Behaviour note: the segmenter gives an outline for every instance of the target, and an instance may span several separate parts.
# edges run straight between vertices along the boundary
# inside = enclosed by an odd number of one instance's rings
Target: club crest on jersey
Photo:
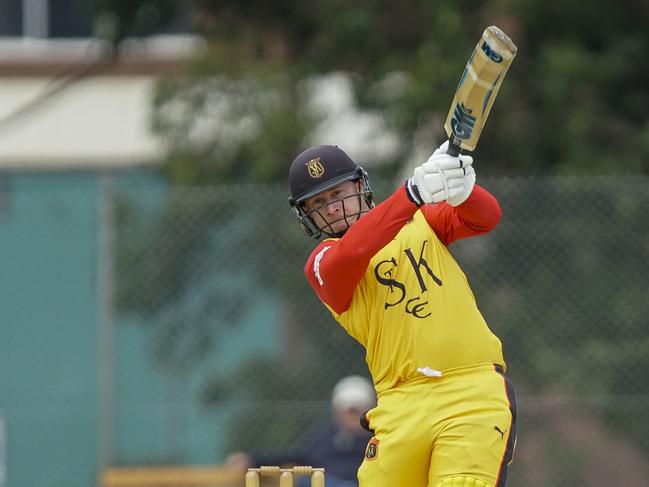
[[[372,437],[369,442],[366,449],[365,456],[367,460],[373,460],[377,458],[378,456],[379,441],[376,437]]]
[[[319,157],[315,158],[310,160],[305,163],[305,165],[310,176],[315,179],[320,178],[324,174],[325,170]]]

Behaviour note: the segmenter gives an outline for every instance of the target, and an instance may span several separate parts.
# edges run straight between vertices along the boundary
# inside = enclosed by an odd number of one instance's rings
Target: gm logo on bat
[[[472,111],[462,103],[458,103],[455,108],[453,117],[450,123],[452,131],[455,137],[459,139],[465,140],[470,138],[475,124],[476,118],[475,116],[471,115]]]
[[[503,57],[491,48],[486,41],[483,41],[483,43],[481,47],[482,50],[489,59],[496,63],[500,63],[503,61]]]

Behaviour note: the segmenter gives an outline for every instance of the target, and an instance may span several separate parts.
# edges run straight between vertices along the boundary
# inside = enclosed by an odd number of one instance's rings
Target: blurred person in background
[[[369,442],[358,475],[360,487],[503,487],[516,440],[516,403],[513,387],[505,372],[501,343],[484,320],[466,277],[447,247],[456,240],[482,235],[497,227],[502,211],[494,196],[477,184],[472,156],[447,154],[447,141],[383,202],[375,206],[366,171],[337,146],[321,145],[305,150],[294,159],[289,170],[290,191],[289,204],[306,234],[320,240],[305,264],[304,275],[322,302],[344,329],[366,349],[366,359],[378,397],[378,405],[363,416],[365,426],[376,433]]]
[[[276,465],[285,466],[308,465],[315,467],[325,467],[326,487],[354,487],[358,485],[357,472],[362,462],[367,444],[371,437],[370,433],[361,427],[359,419],[366,411],[375,405],[375,396],[374,389],[370,381],[358,375],[343,377],[333,388],[331,398],[332,420],[320,425],[303,439],[295,448],[280,452],[261,452],[257,453],[233,452],[226,460],[227,465],[244,473],[248,468],[264,465]],[[299,478],[296,483],[297,487],[309,486],[309,478]]]

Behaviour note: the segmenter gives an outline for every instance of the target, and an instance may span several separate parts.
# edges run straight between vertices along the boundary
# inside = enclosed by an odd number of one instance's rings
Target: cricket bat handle
[[[449,145],[446,152],[449,155],[455,157],[459,156],[460,152],[461,152],[461,148],[459,144],[455,142],[455,138],[456,137],[452,136],[449,139]]]

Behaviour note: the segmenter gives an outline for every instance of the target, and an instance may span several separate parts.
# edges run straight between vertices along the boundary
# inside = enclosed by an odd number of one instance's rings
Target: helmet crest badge
[[[319,178],[323,175],[325,171],[324,167],[321,162],[320,157],[316,157],[316,158],[308,160],[305,165],[310,176],[315,179]]]

